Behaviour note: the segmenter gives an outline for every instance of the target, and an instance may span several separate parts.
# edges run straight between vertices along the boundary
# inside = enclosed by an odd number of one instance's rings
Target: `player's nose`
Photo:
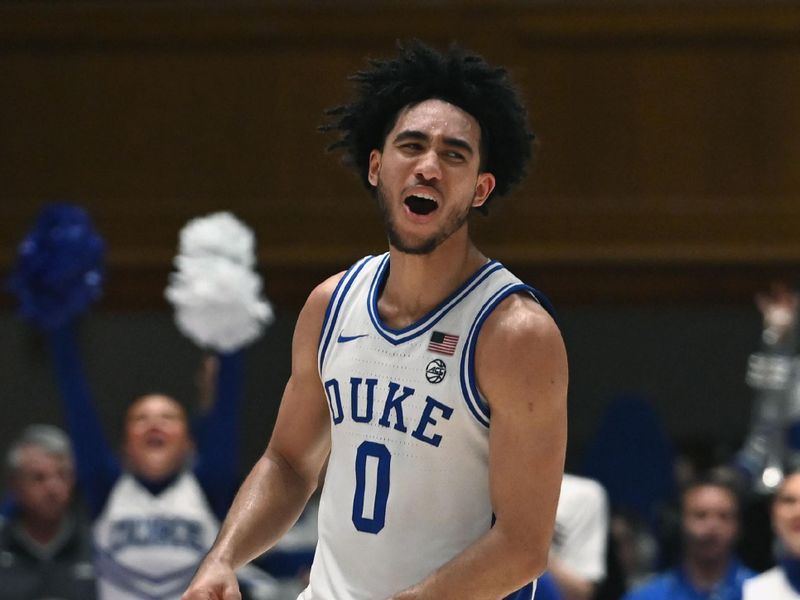
[[[420,155],[416,164],[416,175],[424,180],[441,179],[441,165],[439,155],[432,149]]]

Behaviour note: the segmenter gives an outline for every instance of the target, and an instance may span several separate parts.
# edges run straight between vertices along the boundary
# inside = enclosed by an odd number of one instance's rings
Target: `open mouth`
[[[431,197],[420,195],[412,195],[404,199],[404,201],[412,213],[419,215],[427,215],[434,211],[438,206],[436,201]]]
[[[166,439],[164,435],[159,432],[152,432],[146,436],[145,441],[145,446],[149,448],[160,448],[166,446]]]

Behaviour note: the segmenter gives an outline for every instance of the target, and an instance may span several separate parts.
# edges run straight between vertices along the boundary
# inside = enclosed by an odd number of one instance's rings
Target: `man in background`
[[[96,597],[91,540],[87,529],[76,516],[72,508],[74,484],[74,467],[70,443],[66,435],[56,427],[45,425],[32,425],[25,429],[9,448],[6,459],[13,506],[9,518],[0,525],[0,600],[92,600]]]
[[[681,495],[682,560],[679,566],[659,575],[624,597],[625,600],[741,600],[743,582],[755,574],[736,558],[734,550],[739,530],[739,503],[736,491],[727,484],[713,479],[694,481],[687,485]]]

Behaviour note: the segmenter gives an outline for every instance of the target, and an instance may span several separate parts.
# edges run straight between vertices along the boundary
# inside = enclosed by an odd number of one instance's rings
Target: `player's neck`
[[[459,237],[453,236],[430,253],[423,255],[415,255],[403,253],[394,248],[390,248],[390,270],[378,303],[378,309],[384,323],[393,328],[402,328],[415,322],[432,310],[457,289],[476,271],[487,262],[487,258],[474,246],[468,236]]]

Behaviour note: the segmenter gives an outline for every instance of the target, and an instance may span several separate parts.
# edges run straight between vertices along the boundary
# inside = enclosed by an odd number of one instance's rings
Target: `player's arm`
[[[565,349],[559,331],[547,313],[529,297],[513,296],[504,301],[487,321],[480,335],[476,352],[476,373],[482,394],[488,399],[491,411],[489,454],[491,498],[496,520],[492,529],[461,553],[417,585],[394,596],[392,600],[431,599],[443,600],[461,598],[496,600],[522,587],[543,572],[547,563],[563,469],[566,441],[566,412],[567,366]]]
[[[183,596],[184,600],[240,599],[233,571],[260,554],[278,540],[298,518],[306,502],[316,487],[319,475],[330,449],[329,417],[325,395],[317,369],[317,348],[326,308],[339,276],[322,283],[313,291],[299,316],[293,338],[291,375],[284,391],[277,419],[269,445],[240,488],[213,547],[199,569],[189,589]]]

